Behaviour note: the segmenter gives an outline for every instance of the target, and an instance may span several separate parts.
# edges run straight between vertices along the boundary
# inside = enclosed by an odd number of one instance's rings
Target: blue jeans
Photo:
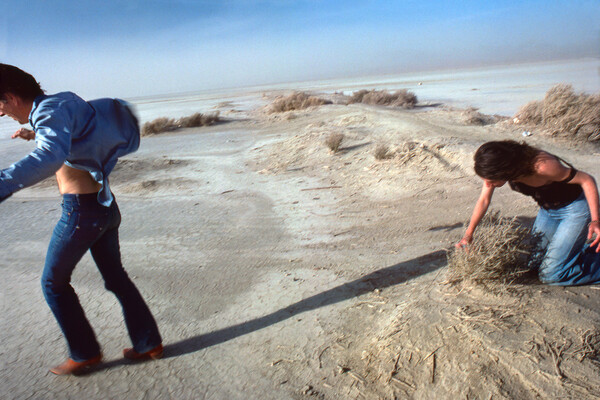
[[[135,350],[140,353],[145,352],[159,345],[161,340],[155,320],[139,292],[122,267],[119,245],[118,233],[121,217],[115,200],[110,207],[105,207],[98,203],[96,193],[80,195],[68,194],[63,196],[62,215],[54,230],[49,246],[42,278],[42,286],[45,298],[57,321],[67,341],[71,358],[76,361],[85,361],[100,354],[100,347],[70,282],[72,273],[76,265],[89,249],[94,260],[104,280],[106,289],[113,292],[121,304],[127,329]]]
[[[589,207],[583,193],[577,200],[559,209],[549,210],[540,208],[534,224],[534,230],[542,234],[542,245],[547,248],[539,271],[539,277],[542,282],[547,284],[568,286],[600,283],[600,253],[596,253],[586,242],[590,217]]]

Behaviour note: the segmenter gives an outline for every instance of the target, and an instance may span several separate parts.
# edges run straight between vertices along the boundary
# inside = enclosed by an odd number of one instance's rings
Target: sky
[[[16,65],[34,75],[49,93],[70,90],[86,97],[133,97],[288,82],[475,67],[589,57],[600,58],[600,0],[522,0],[518,1],[402,0],[391,1],[351,0],[223,0],[219,1],[187,0],[0,0],[4,6],[0,20],[0,62]]]

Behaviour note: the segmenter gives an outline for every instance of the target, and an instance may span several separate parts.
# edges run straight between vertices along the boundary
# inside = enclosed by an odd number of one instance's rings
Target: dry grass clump
[[[142,136],[157,134],[158,133],[170,131],[176,129],[175,120],[164,117],[161,117],[149,122],[147,122],[143,125],[141,133]]]
[[[479,225],[476,239],[469,246],[451,251],[448,255],[448,270],[447,283],[452,284],[466,283],[481,284],[488,286],[495,284],[509,284],[527,272],[538,267],[541,260],[542,252],[539,245],[539,238],[530,231],[532,230],[521,225],[514,219],[501,218],[499,213],[492,213],[484,218]]]
[[[331,101],[314,96],[304,92],[295,92],[290,95],[283,97],[278,97],[271,105],[269,109],[269,113],[285,112],[295,110],[300,110],[332,103]]]
[[[484,114],[483,114],[477,110],[479,109],[474,107],[470,107],[463,111],[462,115],[465,123],[469,125],[478,125],[482,126],[495,123],[496,121],[494,117]]]
[[[382,144],[378,144],[375,149],[373,154],[376,160],[383,160],[392,158],[395,154],[390,150],[388,145]]]
[[[337,153],[344,138],[344,134],[340,133],[332,133],[326,138],[325,143],[328,148],[334,153]]]
[[[361,90],[354,93],[352,95],[348,101],[348,104],[358,103],[362,103],[376,105],[380,105],[393,106],[407,108],[413,108],[417,103],[417,98],[415,94],[405,89],[401,89],[393,93],[383,90],[379,91],[375,90]]]
[[[142,127],[141,135],[144,136],[154,135],[160,133],[171,131],[181,128],[197,127],[214,125],[216,123],[220,121],[219,111],[209,114],[196,113],[190,116],[177,119],[162,117],[146,123]]]
[[[190,116],[180,118],[177,122],[178,126],[181,127],[187,128],[191,127],[210,126],[220,121],[219,111],[209,114],[196,113]]]
[[[554,136],[567,136],[576,140],[600,143],[600,94],[591,95],[583,93],[575,93],[571,85],[560,84],[551,88],[546,94],[544,100],[531,102],[522,107],[516,115],[513,121],[517,123],[540,126],[550,134]]]

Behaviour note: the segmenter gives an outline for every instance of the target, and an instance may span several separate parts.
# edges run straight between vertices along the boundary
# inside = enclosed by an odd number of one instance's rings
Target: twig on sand
[[[440,346],[430,353],[420,361],[424,361],[426,360],[430,357],[435,355],[435,354],[439,349],[443,347],[443,345]]]
[[[231,190],[227,190],[220,193],[221,195],[233,192],[234,191],[232,188]]]
[[[273,361],[271,364],[271,366],[274,366],[282,362],[285,362],[292,363],[296,360],[280,359],[276,361]]]
[[[322,363],[321,358],[325,351],[330,348],[330,346],[326,346],[326,347],[322,349],[318,356],[319,366],[320,370],[322,367]]]
[[[363,305],[367,305],[367,306],[372,308],[375,307],[376,304],[387,304],[387,301],[363,301],[351,306],[354,307],[358,307]]]
[[[314,188],[306,188],[300,190],[302,191],[318,190],[327,189],[331,189],[342,188],[342,186],[338,186],[334,185],[335,186],[318,187]]]
[[[431,384],[433,384],[435,383],[435,379],[436,361],[436,354],[433,354],[432,359],[431,377]]]
[[[348,372],[347,370],[347,374],[353,378],[354,380],[363,384],[365,384],[365,381],[363,377],[356,373],[353,373],[355,372],[349,370]]]
[[[415,386],[403,381],[398,378],[392,376],[391,381],[406,387],[413,390],[416,389]]]
[[[564,379],[565,377],[562,372],[560,368],[560,364],[562,360],[562,356],[564,348],[564,344],[560,349],[555,348],[555,346],[547,342],[544,337],[543,341],[547,351],[551,354],[553,361],[555,371],[559,378],[560,379]]]
[[[398,353],[395,358],[393,367],[389,374],[389,375],[386,381],[386,384],[390,384],[389,383],[394,377],[398,370],[398,365],[401,354],[402,353]]]
[[[347,231],[343,231],[338,233],[334,233],[333,236],[334,237],[336,237],[350,232],[353,230],[345,230]]]

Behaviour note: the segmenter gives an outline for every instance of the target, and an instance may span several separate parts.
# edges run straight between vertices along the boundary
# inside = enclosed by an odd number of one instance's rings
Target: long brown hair
[[[474,156],[474,168],[477,175],[485,179],[510,181],[523,176],[529,176],[535,174],[535,165],[537,157],[542,151],[529,145],[524,142],[520,143],[512,140],[486,142],[479,147]]]

